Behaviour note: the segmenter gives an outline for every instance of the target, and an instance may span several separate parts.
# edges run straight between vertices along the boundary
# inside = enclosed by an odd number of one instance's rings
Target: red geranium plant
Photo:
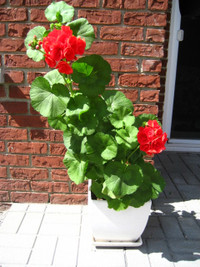
[[[38,26],[28,32],[25,42],[28,56],[35,61],[44,60],[51,69],[44,77],[36,77],[31,86],[30,95],[33,108],[43,116],[47,117],[50,126],[63,131],[63,139],[67,150],[64,160],[70,179],[78,184],[89,179],[93,180],[91,190],[97,197],[107,200],[109,208],[117,210],[125,209],[129,206],[139,207],[151,199],[155,199],[164,188],[165,183],[159,172],[149,163],[144,160],[144,156],[159,153],[165,149],[166,135],[162,130],[156,116],[151,114],[143,114],[137,117],[133,116],[133,104],[122,92],[115,90],[105,90],[111,78],[111,67],[101,56],[97,55],[82,56],[85,50],[89,49],[94,39],[94,29],[85,18],[80,18],[72,21],[74,14],[74,8],[62,1],[50,4],[45,11],[46,18],[51,22],[50,29]]]

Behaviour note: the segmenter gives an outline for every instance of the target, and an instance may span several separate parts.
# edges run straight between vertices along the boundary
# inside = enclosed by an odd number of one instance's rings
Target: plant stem
[[[139,144],[131,153],[128,157],[127,160],[128,161],[131,156],[139,149]]]
[[[67,81],[65,76],[63,73],[62,76],[65,82],[68,89],[72,96],[74,95],[74,92],[72,88],[72,83],[70,82],[69,84],[68,81]],[[69,75],[67,75],[68,78],[71,82],[71,76]]]

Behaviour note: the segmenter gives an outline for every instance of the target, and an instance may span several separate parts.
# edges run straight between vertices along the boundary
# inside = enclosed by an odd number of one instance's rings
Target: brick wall
[[[70,182],[62,161],[65,153],[65,148],[62,141],[62,132],[49,129],[47,120],[34,111],[30,104],[29,94],[30,84],[36,76],[42,75],[48,70],[44,62],[34,62],[25,55],[24,39],[29,29],[38,25],[48,25],[44,15],[44,10],[51,0],[0,0],[0,53],[1,51],[0,62],[4,78],[4,83],[0,84],[0,95],[1,99],[0,108],[0,202],[33,202],[70,203],[85,203],[87,199],[87,184],[77,186]],[[136,115],[146,112],[156,114],[161,118],[164,98],[164,88],[168,39],[170,3],[166,0],[66,0],[67,3],[72,5],[76,8],[75,18],[84,17],[95,27],[96,40],[86,54],[100,53],[111,65],[113,72],[112,79],[108,87],[121,90],[133,101]]]

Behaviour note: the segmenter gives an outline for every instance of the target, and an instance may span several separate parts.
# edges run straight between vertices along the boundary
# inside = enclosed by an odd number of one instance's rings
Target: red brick
[[[24,75],[23,71],[9,71],[7,70],[4,75],[5,81],[7,83],[22,83],[24,80]]]
[[[29,56],[23,55],[16,55],[8,54],[10,55],[5,55],[5,65],[6,67],[15,68],[40,68],[45,67],[45,61],[35,62],[31,59],[27,57]]]
[[[21,114],[27,113],[28,111],[27,103],[25,102],[1,102],[0,105],[0,113],[4,113],[8,114],[7,113],[11,114],[15,113],[16,115],[16,113]]]
[[[147,72],[160,72],[162,68],[162,62],[159,60],[152,60],[148,59],[150,60],[143,60],[142,63],[142,71]]]
[[[63,132],[58,130],[51,130],[49,133],[49,137],[50,141],[55,142],[63,142]]]
[[[46,167],[59,168],[59,167],[63,168],[64,166],[63,161],[63,157],[55,156],[32,156],[32,165],[36,167]]]
[[[101,39],[108,40],[123,40],[138,41],[142,41],[143,39],[143,30],[142,28],[128,27],[119,27],[105,26],[101,28],[100,35]]]
[[[11,6],[22,6],[24,4],[24,0],[9,0]]]
[[[147,29],[146,34],[146,41],[153,42],[161,42],[161,43],[165,41],[165,30],[159,29]]]
[[[34,22],[48,22],[48,21],[45,16],[44,13],[44,9],[31,9],[30,20]]]
[[[2,24],[1,22],[0,27],[0,36],[4,36],[6,32],[5,24]]]
[[[142,12],[126,12],[124,16],[124,23],[125,25],[142,26],[166,26],[167,22],[167,15],[165,14],[154,13]]]
[[[7,171],[6,167],[0,167],[0,177],[2,178],[6,178],[7,176]]]
[[[7,119],[6,115],[0,115],[0,126],[7,126]]]
[[[69,193],[69,184],[66,182],[53,182],[52,184],[52,188],[53,188],[52,192],[59,193]]]
[[[35,78],[40,77],[38,76],[43,76],[47,73],[45,72],[28,72],[27,75],[27,80],[29,84],[31,84]]]
[[[65,148],[64,144],[61,144],[58,143],[54,144],[50,144],[50,153],[53,155],[65,155],[66,151],[66,146]]]
[[[31,129],[30,132],[30,136],[31,140],[39,140],[50,141],[50,130],[45,130],[35,129]]]
[[[37,5],[42,6],[46,6],[50,4],[51,4],[51,0],[40,0],[38,3],[38,0],[25,0],[25,5],[28,6],[39,6]],[[15,1],[17,0],[13,0],[11,1]]]
[[[4,152],[5,150],[5,145],[4,141],[0,141],[0,152]]]
[[[162,58],[164,55],[163,46],[161,45],[150,44],[134,43],[124,43],[122,44],[121,53],[122,55],[131,56],[151,57],[153,57]]]
[[[28,203],[47,203],[48,201],[48,193],[39,193],[17,192],[11,192],[11,200],[12,202],[23,203],[27,202]]]
[[[9,196],[8,192],[6,192],[2,191],[1,193],[0,191],[0,202],[8,202],[9,200]]]
[[[32,116],[26,115],[28,116],[18,115],[11,115],[13,116],[9,116],[9,124],[10,126],[19,127],[41,127],[46,128],[48,127],[48,123],[46,118],[38,116]]]
[[[10,170],[11,177],[16,179],[27,180],[33,180],[31,181],[38,180],[47,180],[48,178],[48,171],[47,169],[27,168],[17,168],[11,167]]]
[[[64,170],[60,169],[52,169],[51,172],[51,176],[52,180],[59,181],[68,181],[70,180],[67,172],[67,169],[62,169]]]
[[[138,97],[138,90],[134,89],[122,89],[124,90],[120,89],[120,91],[124,93],[126,97],[132,101],[133,102],[137,101]]]
[[[4,86],[0,85],[0,97],[5,97],[6,96]]]
[[[108,85],[110,87],[114,87],[115,85],[115,78],[114,74],[111,74],[111,79]]]
[[[9,97],[11,98],[26,99],[30,99],[30,87],[26,86],[10,86],[9,89]]]
[[[22,129],[8,128],[0,128],[0,139],[7,140],[27,140],[27,131],[26,129]]]
[[[28,19],[27,15],[27,11],[26,8],[0,8],[0,21],[24,21]]]
[[[72,182],[71,185],[72,194],[73,193],[87,193],[88,189],[88,183],[86,182],[82,183],[78,185]]]
[[[0,157],[0,164],[5,165],[3,166],[7,165],[16,166],[14,165],[19,166],[28,166],[29,164],[29,156],[25,155],[7,155],[1,154]]]
[[[99,7],[99,0],[75,0],[71,1],[72,0],[66,2],[70,5],[73,5],[75,7],[80,7],[91,8],[95,8]]]
[[[82,17],[86,18],[89,22],[89,23],[94,24],[120,24],[121,22],[121,13],[120,11],[116,11],[96,10],[79,10],[78,12],[78,16],[79,18]]]
[[[148,8],[151,10],[167,10],[168,6],[168,0],[149,0],[148,3]]]
[[[43,154],[47,153],[47,144],[45,143],[21,142],[10,142],[7,144],[8,150],[11,153],[16,153],[33,154]]]
[[[90,49],[85,52],[85,54],[91,54],[108,55],[116,55],[118,52],[118,43],[114,42],[93,42],[93,43]]]
[[[30,113],[33,115],[40,115],[40,113],[35,110],[32,106],[31,104],[30,109]]]
[[[119,78],[119,83],[121,86],[132,87],[144,87],[155,88],[160,87],[160,76],[158,75],[152,75],[134,74],[121,74]]]
[[[25,51],[26,49],[25,50],[24,40],[19,39],[15,39],[3,38],[5,39],[0,39],[0,51],[3,52],[4,52]]]
[[[103,3],[103,7],[108,8],[112,8],[119,9],[117,8],[123,9],[121,8],[128,9],[145,9],[146,4],[146,0],[104,0]]]
[[[18,180],[18,181],[13,180],[9,179],[4,179],[6,180],[0,179],[0,190],[3,191],[8,190],[8,191],[12,190],[15,191],[13,190],[22,191],[30,191],[30,187],[29,182],[21,181]]]
[[[32,191],[43,192],[52,192],[52,182],[44,181],[40,182],[42,181],[35,181],[31,182],[31,185]]]
[[[140,95],[140,101],[145,102],[158,102],[159,100],[159,90],[141,90]]]
[[[129,59],[113,58],[109,58],[111,59],[106,59],[109,63],[111,65],[112,71],[121,72],[137,72],[138,70],[139,60],[137,59]]]
[[[6,0],[0,0],[0,5],[2,5],[6,4]]]
[[[49,28],[48,25],[37,24],[33,23],[35,24],[25,23],[9,23],[8,26],[8,36],[13,37],[26,37],[28,32],[29,32],[29,30],[37,26],[43,26],[47,29]]]
[[[154,114],[157,115],[158,113],[158,106],[156,105],[139,104],[138,104],[134,104],[134,115],[137,116],[144,113],[150,114]]]
[[[61,194],[52,194],[50,198],[50,202],[53,204],[71,204],[69,205],[76,204],[87,204],[87,195],[83,194],[65,194],[67,195]]]

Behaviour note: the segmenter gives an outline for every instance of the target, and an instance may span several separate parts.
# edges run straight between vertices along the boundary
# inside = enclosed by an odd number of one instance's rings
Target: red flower
[[[84,52],[86,44],[86,42],[79,37],[77,38],[78,37],[72,35],[73,33],[69,26],[62,26],[60,30],[55,29],[51,32],[48,35],[48,36],[44,38],[42,43],[44,51],[45,51],[45,60],[47,64],[51,67],[56,67],[61,73],[65,73],[69,74],[73,72],[72,68],[66,63],[68,62],[63,61],[63,59],[69,62],[77,59],[76,55],[82,55]]]
[[[161,127],[156,120],[150,120],[146,123],[148,124],[144,127],[139,127],[139,131],[137,136],[139,144],[140,144],[140,150],[145,152],[149,155],[156,154],[162,152],[165,148],[165,144],[167,140],[167,136],[165,132],[164,134]]]
[[[69,74],[73,73],[73,70],[68,63],[64,61],[60,61],[57,66],[56,68],[57,68],[60,73]]]

